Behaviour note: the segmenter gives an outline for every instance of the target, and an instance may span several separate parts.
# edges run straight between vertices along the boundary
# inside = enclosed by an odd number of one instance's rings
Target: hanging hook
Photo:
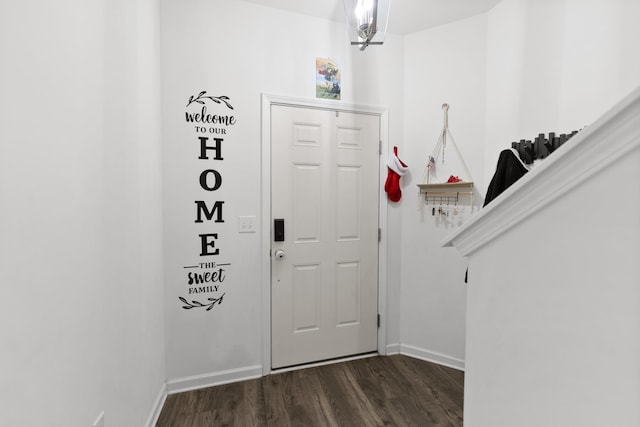
[[[448,114],[449,104],[445,103],[443,104],[442,105],[442,109],[444,112],[444,127],[447,128],[448,128]]]
[[[443,104],[442,105],[443,115],[443,119],[442,142],[442,164],[446,163],[445,162],[445,154],[446,140],[446,136],[448,129],[448,114],[449,104],[445,103]]]

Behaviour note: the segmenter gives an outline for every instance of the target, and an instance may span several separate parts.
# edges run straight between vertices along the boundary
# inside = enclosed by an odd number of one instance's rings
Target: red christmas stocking
[[[401,193],[400,180],[401,176],[405,175],[408,170],[408,166],[397,157],[397,148],[395,145],[393,149],[394,155],[389,160],[387,164],[388,168],[388,176],[384,188],[388,195],[389,200],[393,202],[398,202],[401,198]]]

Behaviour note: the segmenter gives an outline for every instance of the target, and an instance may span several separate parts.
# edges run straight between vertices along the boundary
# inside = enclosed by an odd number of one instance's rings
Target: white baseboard
[[[388,344],[386,347],[386,355],[400,354],[401,352],[401,344],[397,343],[393,343],[395,344]]]
[[[440,353],[412,346],[400,344],[400,349],[399,353],[405,355],[455,369],[463,371],[465,370],[465,361],[461,359],[456,358]]]
[[[149,415],[145,424],[143,424],[147,427],[155,427],[167,397],[167,387],[166,383],[163,383],[156,399],[153,407]]]
[[[167,381],[167,394],[171,394],[199,389],[219,385],[263,377],[261,365],[251,366],[212,373],[181,378],[171,380]]]

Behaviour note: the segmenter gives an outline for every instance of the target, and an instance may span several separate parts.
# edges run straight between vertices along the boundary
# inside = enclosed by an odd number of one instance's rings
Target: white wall
[[[226,378],[260,374],[262,362],[262,290],[261,263],[266,254],[260,253],[261,174],[260,95],[264,93],[314,99],[315,95],[315,58],[330,57],[342,68],[342,100],[346,103],[390,107],[390,143],[400,145],[403,131],[402,79],[403,47],[401,38],[390,35],[383,46],[373,46],[362,52],[349,46],[344,25],[240,1],[204,0],[191,1],[188,8],[181,1],[165,0],[162,4],[162,39],[165,245],[167,335],[167,375],[172,390],[220,381]],[[223,107],[216,112],[237,116],[237,124],[227,129],[223,144],[223,160],[207,161],[198,159],[198,140],[193,126],[186,123],[184,117],[187,99],[204,90],[215,96],[229,96],[233,111]],[[219,293],[225,291],[224,302],[207,311],[200,309],[183,309],[178,297],[188,292],[184,267],[203,260],[231,264]],[[393,211],[388,214],[391,229],[389,265],[389,297],[391,307],[398,307],[399,216]],[[195,223],[194,201],[204,198],[212,202],[223,201],[224,223]],[[223,178],[222,186],[217,191],[207,192],[198,185],[198,176],[205,166],[217,169]],[[198,236],[201,231],[218,233],[219,256],[199,257]],[[238,215],[258,216],[256,233],[242,234],[237,233]],[[388,335],[395,341],[398,336],[398,312],[389,312]]]
[[[2,379],[0,424],[8,426],[90,426],[103,409],[107,426],[144,425],[152,409],[164,381],[161,199],[158,42],[159,8],[155,1],[92,1],[66,0],[56,2],[32,1],[0,3],[0,121],[0,297],[4,303],[0,315],[0,375]]]
[[[487,16],[481,15],[405,37],[405,143],[400,157],[411,167],[411,174],[403,178],[404,191],[401,203],[402,219],[401,351],[457,367],[464,367],[464,354],[466,287],[464,281],[466,262],[457,252],[439,245],[443,237],[471,215],[470,207],[461,215],[443,220],[431,215],[431,206],[424,206],[424,199],[419,197],[417,184],[421,183],[428,157],[434,150],[443,126],[442,103],[449,103],[449,127],[471,176],[467,178],[450,143],[445,150],[445,163],[438,162],[436,168],[444,181],[452,174],[474,181],[476,186],[482,186],[484,138]],[[476,205],[482,200],[477,194]]]
[[[535,138],[538,134],[551,132],[566,133],[580,129],[590,124],[620,99],[640,84],[640,58],[635,52],[640,35],[637,19],[640,14],[640,2],[629,0],[602,1],[598,0],[504,0],[489,12],[487,66],[487,121],[485,161],[485,189],[493,175],[500,150],[510,147],[512,141]]]
[[[613,220],[613,227],[597,227],[611,212],[611,204],[590,204],[595,193],[603,194],[618,186],[621,181],[640,179],[637,169],[640,153],[636,152],[598,178],[596,184],[574,192],[531,221],[527,222],[472,258],[470,269],[473,278],[469,285],[469,328],[467,370],[465,397],[465,425],[474,426],[604,425],[635,426],[640,422],[640,414],[637,403],[640,395],[639,300],[637,259],[640,253],[637,214],[638,198],[619,198],[615,205],[615,212],[626,212],[630,216]],[[531,257],[522,258],[525,250]],[[575,208],[589,205],[588,210]]]
[[[626,183],[640,181],[640,89],[616,110],[573,139],[507,191],[452,239],[457,248],[470,257],[470,278],[468,298],[467,351],[465,382],[465,426],[602,426],[640,426],[640,296],[638,258],[640,254],[640,193],[628,190]]]

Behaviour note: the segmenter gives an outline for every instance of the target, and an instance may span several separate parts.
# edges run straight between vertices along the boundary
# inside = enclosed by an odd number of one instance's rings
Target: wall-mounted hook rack
[[[424,199],[426,204],[456,204],[461,203],[463,198],[469,198],[469,204],[473,205],[473,182],[457,182],[453,183],[427,184],[418,184],[421,194],[424,194]]]
[[[540,133],[533,141],[521,139],[519,142],[512,142],[511,147],[517,151],[520,158],[527,165],[534,163],[534,160],[539,159],[544,159],[572,137],[578,133],[577,130],[567,134],[561,134],[557,136],[555,132],[550,132],[547,139],[544,133]]]

